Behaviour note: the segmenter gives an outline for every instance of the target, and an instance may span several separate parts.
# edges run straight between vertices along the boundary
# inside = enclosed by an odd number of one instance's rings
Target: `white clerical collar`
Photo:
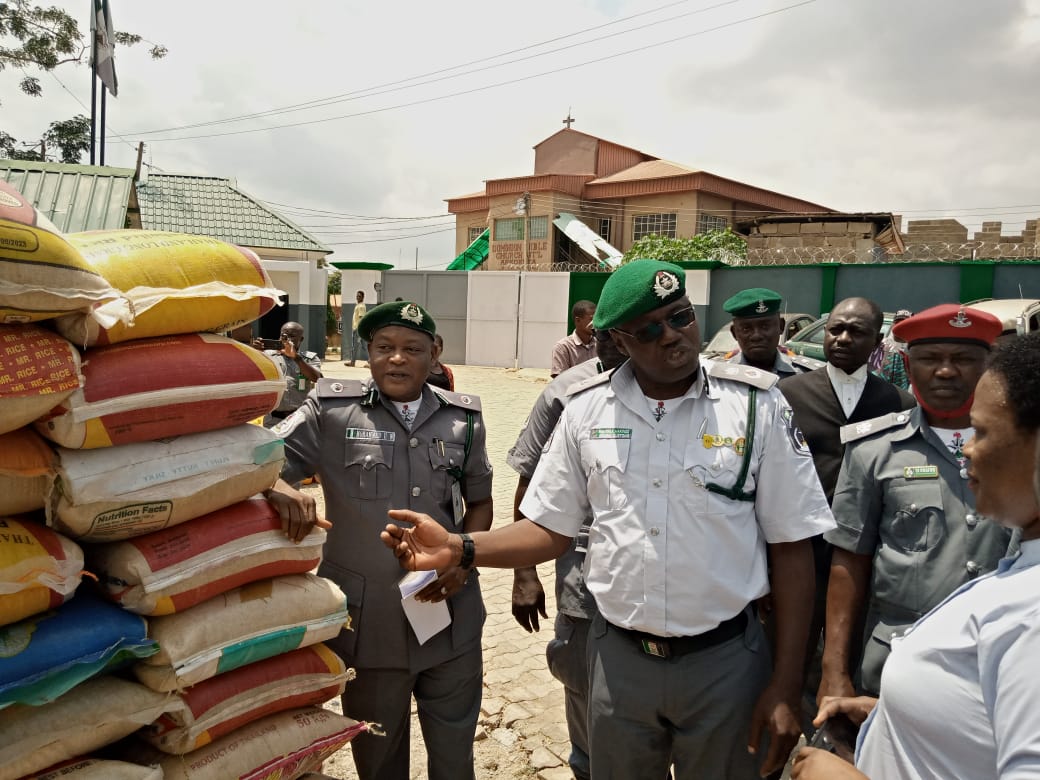
[[[828,362],[825,366],[829,377],[833,383],[850,384],[861,384],[866,382],[868,370],[868,364],[863,364],[850,374]]]

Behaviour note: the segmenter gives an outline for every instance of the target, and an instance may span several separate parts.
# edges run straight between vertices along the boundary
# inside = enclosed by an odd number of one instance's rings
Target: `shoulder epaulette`
[[[310,351],[305,351],[299,354],[306,360],[308,360],[320,357],[317,353]]]
[[[760,389],[771,389],[777,382],[779,378],[775,374],[742,364],[719,362],[713,361],[707,371],[709,377],[730,380],[740,382],[751,385]]]
[[[840,428],[840,440],[844,444],[856,441],[881,431],[904,425],[910,420],[910,410],[904,410],[886,414],[869,420],[848,424]]]
[[[810,370],[815,370],[826,366],[826,362],[818,360],[801,355],[790,354],[788,357],[789,361],[794,365]]]
[[[606,371],[572,384],[565,389],[565,396],[570,397],[579,393],[587,389],[604,383],[610,380],[611,371]]]
[[[325,398],[351,398],[362,397],[367,393],[362,381],[354,379],[339,379],[324,377],[318,380],[315,386],[318,397]]]
[[[432,388],[434,393],[441,401],[442,405],[452,405],[470,411],[481,412],[481,404],[478,396],[444,390],[440,388]]]

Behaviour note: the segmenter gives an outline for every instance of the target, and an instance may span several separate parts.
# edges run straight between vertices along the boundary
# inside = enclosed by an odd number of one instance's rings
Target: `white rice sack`
[[[235,427],[167,439],[92,450],[58,449],[59,465],[48,495],[48,523],[75,539],[94,541],[117,541],[149,533],[190,520],[242,500],[274,486],[284,461],[283,442],[274,433],[259,426],[247,424]]]
[[[174,691],[259,660],[331,639],[348,623],[347,598],[332,580],[309,574],[299,574],[274,578],[234,589],[182,612],[149,620],[149,636],[160,643],[160,652],[134,665],[134,672],[140,681],[156,692]]]
[[[111,676],[103,676],[84,682],[51,703],[40,706],[15,705],[0,711],[0,780],[15,780],[68,759],[83,755],[123,738],[160,717],[173,702],[170,697],[154,692],[139,684]]]

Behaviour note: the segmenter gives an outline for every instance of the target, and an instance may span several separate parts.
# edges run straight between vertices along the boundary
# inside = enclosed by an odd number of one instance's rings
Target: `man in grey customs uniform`
[[[293,539],[302,537],[317,521],[313,499],[287,485],[316,473],[324,491],[330,525],[319,574],[338,582],[347,596],[352,625],[329,644],[358,672],[343,696],[343,711],[355,718],[381,723],[388,736],[356,740],[352,752],[361,780],[408,780],[410,703],[414,695],[429,758],[427,777],[437,780],[473,779],[473,744],[482,691],[481,633],[485,615],[476,572],[467,567],[443,567],[437,580],[420,592],[426,601],[448,600],[452,624],[420,646],[403,612],[398,585],[400,570],[383,550],[379,538],[390,507],[407,507],[425,513],[451,531],[486,530],[492,524],[491,469],[485,449],[485,434],[478,397],[432,389],[425,383],[433,358],[435,324],[429,314],[412,302],[391,302],[371,308],[358,326],[367,344],[372,380],[321,380],[304,405],[275,429],[284,439],[287,458],[282,480],[271,494]]]
[[[756,369],[727,364],[699,365],[700,337],[680,267],[658,261],[636,260],[614,271],[601,292],[594,328],[609,331],[628,362],[570,399],[520,506],[526,519],[481,535],[454,535],[418,512],[390,512],[392,518],[415,526],[387,525],[382,538],[406,568],[432,568],[465,561],[510,568],[535,564],[562,554],[592,514],[585,575],[598,610],[589,635],[590,688],[589,717],[591,773],[596,780],[663,776],[673,764],[676,780],[750,778],[760,775],[755,757],[766,728],[772,737],[761,767],[764,773],[781,767],[800,733],[797,715],[812,582],[809,537],[834,526],[810,458],[772,376]],[[766,547],[770,549],[779,652],[772,670],[763,631],[748,605],[768,591]]]
[[[587,636],[596,605],[584,585],[582,573],[589,529],[586,524],[565,553],[557,558],[555,587],[557,612],[554,624],[554,636],[546,647],[547,663],[552,674],[565,687],[565,709],[568,732],[572,747],[569,764],[577,780],[589,780],[587,713],[588,705],[588,665],[586,656]],[[519,475],[514,501],[514,521],[522,520],[520,505],[540,457],[572,392],[581,392],[581,382],[620,365],[626,359],[617,349],[608,330],[594,334],[597,357],[566,370],[550,382],[538,397],[516,442],[507,455],[507,462]],[[519,624],[528,631],[539,631],[539,615],[546,617],[544,592],[535,566],[515,569],[512,596],[512,612]]]
[[[783,377],[824,367],[823,362],[792,354],[780,347],[780,339],[784,331],[785,321],[779,312],[782,302],[781,295],[767,288],[749,288],[739,292],[724,302],[723,309],[732,316],[731,332],[740,349],[728,358],[728,362],[751,366]]]
[[[968,488],[966,462],[960,448],[971,438],[970,411],[976,383],[983,372],[990,346],[1001,332],[1001,322],[991,314],[947,303],[907,318],[893,327],[893,336],[908,342],[909,372],[918,407],[843,427],[842,440],[848,443],[832,504],[838,527],[825,537],[834,547],[828,594],[822,680],[818,697],[855,695],[849,667],[851,641],[866,608],[863,653],[857,676],[860,690],[878,696],[882,668],[889,654],[892,639],[933,608],[960,585],[994,568],[1007,551],[1011,532],[976,513],[974,496]]]
[[[296,322],[286,322],[280,330],[280,339],[282,346],[279,350],[263,350],[263,341],[258,339],[253,342],[254,348],[261,349],[275,361],[286,384],[286,389],[277,408],[265,416],[263,423],[267,427],[276,424],[287,417],[301,405],[316,382],[322,377],[320,356],[316,353],[300,349],[304,336],[304,327]]]

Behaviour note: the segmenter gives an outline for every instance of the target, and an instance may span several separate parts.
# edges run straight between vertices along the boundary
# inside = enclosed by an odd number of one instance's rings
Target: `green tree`
[[[334,308],[331,303],[331,295],[341,295],[342,280],[340,271],[334,271],[328,275],[327,290],[326,315],[326,327],[327,335],[331,335],[337,333],[337,320]]]
[[[18,90],[31,97],[42,97],[43,89],[38,72],[49,72],[68,63],[83,64],[90,61],[89,26],[85,34],[74,17],[60,7],[35,6],[26,0],[0,0],[0,73],[12,69],[19,71]],[[41,139],[46,150],[57,149],[62,162],[78,162],[82,153],[89,149],[89,120],[80,115],[70,119],[51,122]],[[21,142],[0,129],[0,152],[15,159],[41,160],[40,141]],[[148,41],[136,34],[116,31],[113,36],[116,44],[128,47],[145,42],[153,59],[162,59],[168,52],[165,46]]]
[[[710,231],[687,238],[670,238],[653,234],[640,239],[623,255],[622,264],[638,258],[648,258],[671,262],[705,260],[716,260],[732,265],[742,264],[747,258],[747,245],[745,240],[730,229]]]

